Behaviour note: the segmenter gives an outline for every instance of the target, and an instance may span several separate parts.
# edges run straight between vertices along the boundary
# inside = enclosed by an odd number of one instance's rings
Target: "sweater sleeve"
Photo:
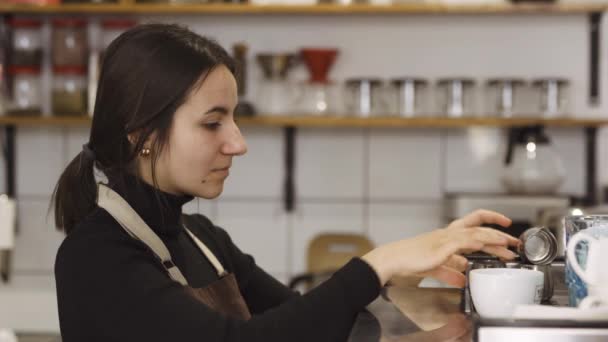
[[[379,294],[380,288],[377,274],[361,259],[354,259],[337,272],[332,278],[303,296],[272,299],[282,302],[278,305],[259,305],[260,314],[254,316],[248,322],[226,317],[214,311],[191,297],[180,284],[172,281],[144,245],[126,236],[121,237],[102,235],[98,236],[69,236],[62,245],[57,256],[55,269],[61,330],[64,342],[89,341],[149,341],[209,342],[230,341],[291,341],[295,342],[324,341],[345,341],[358,312]],[[271,283],[260,269],[254,268],[245,287],[248,297],[263,296],[268,290],[258,288],[255,284]],[[261,282],[255,278],[265,278]]]

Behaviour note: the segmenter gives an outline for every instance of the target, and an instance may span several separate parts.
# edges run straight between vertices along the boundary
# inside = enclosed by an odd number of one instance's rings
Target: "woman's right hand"
[[[465,276],[461,273],[466,269],[467,259],[460,254],[481,251],[509,260],[515,258],[516,254],[508,250],[508,246],[518,246],[520,240],[492,228],[479,227],[483,224],[497,224],[504,227],[511,226],[511,220],[498,213],[485,210],[478,210],[460,219],[454,221],[446,227],[408,239],[398,241],[380,246],[362,257],[377,273],[383,287],[392,277],[429,276],[455,286],[465,286]]]

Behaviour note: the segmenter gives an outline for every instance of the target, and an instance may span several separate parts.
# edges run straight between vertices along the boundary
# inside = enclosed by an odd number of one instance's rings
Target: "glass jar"
[[[474,116],[474,111],[475,99],[473,89],[475,85],[475,80],[464,78],[449,78],[439,80],[438,85],[440,89],[440,102],[444,113],[447,117],[456,118],[471,116]]]
[[[63,19],[57,19],[53,20],[52,46],[52,58],[54,66],[80,66],[87,65],[88,57],[87,24],[86,20],[74,18],[67,18]]]
[[[86,115],[88,99],[87,94],[87,78],[86,80],[87,68],[80,66],[65,66],[63,67],[55,67],[54,71],[52,93],[52,102],[53,114],[58,116],[75,115]]]
[[[12,104],[10,112],[12,114],[21,114],[40,115],[41,111],[41,93],[40,70],[40,66],[31,66],[27,67],[23,66],[13,66],[8,70],[13,79],[13,88]]]
[[[540,113],[546,118],[564,117],[568,115],[569,80],[561,78],[544,78],[533,81],[533,85],[535,90],[535,97],[540,105]]]
[[[42,60],[41,31],[42,24],[40,20],[32,19],[16,18],[9,21],[9,25],[13,31],[12,48],[12,58],[11,65],[18,66],[36,66],[40,65]]]
[[[353,115],[361,117],[369,117],[375,115],[381,114],[384,112],[384,108],[382,88],[382,81],[378,79],[368,78],[355,78],[346,80],[345,97],[345,106],[348,115]]]
[[[522,88],[525,84],[524,80],[512,78],[496,78],[487,81],[487,94],[486,99],[488,99],[487,106],[487,112],[499,117],[509,118],[522,113],[521,108]]]
[[[388,111],[392,114],[400,117],[409,118],[423,116],[428,114],[427,80],[409,77],[404,78],[396,78],[391,80],[389,91]]]

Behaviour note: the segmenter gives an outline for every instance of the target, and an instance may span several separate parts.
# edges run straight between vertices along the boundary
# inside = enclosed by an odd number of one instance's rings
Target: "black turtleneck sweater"
[[[251,256],[243,253],[234,245],[226,231],[214,225],[202,215],[182,216],[182,205],[194,198],[185,196],[181,197],[161,192],[131,176],[125,191],[116,190],[135,210],[165,243],[175,263],[192,287],[205,287],[218,278],[215,270],[181,227],[183,222],[212,251],[227,270],[235,274],[240,290],[252,315],[249,321],[229,318],[212,310],[189,295],[181,285],[171,280],[162,266],[148,248],[128,235],[106,210],[98,207],[67,236],[57,254],[55,269],[61,334],[64,342],[158,342],[163,341],[190,342],[249,341],[279,342],[346,341],[357,313],[379,295],[380,288],[377,274],[362,260],[355,258],[337,272],[326,282],[304,295],[293,292],[258,267]]]

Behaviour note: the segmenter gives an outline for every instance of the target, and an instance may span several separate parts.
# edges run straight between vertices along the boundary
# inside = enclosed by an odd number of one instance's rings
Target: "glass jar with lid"
[[[88,57],[87,22],[86,19],[74,18],[53,19],[52,48],[52,58],[54,66],[76,66],[87,65]]]
[[[383,96],[383,83],[381,79],[375,78],[350,78],[345,81],[345,86],[344,95],[347,114],[362,117],[369,117],[375,115],[386,114]]]
[[[438,82],[440,101],[444,115],[451,118],[469,117],[474,115],[475,93],[474,95],[475,80],[462,77],[464,78],[450,78],[440,79]]]
[[[13,80],[12,103],[10,111],[11,114],[17,114],[40,115],[41,111],[41,93],[40,70],[40,66],[16,66],[14,65],[9,68],[9,73]]]
[[[540,105],[539,109],[541,114],[546,118],[566,117],[569,113],[569,87],[570,83],[568,79],[556,77],[549,77],[535,80],[533,82],[535,97]]]
[[[388,92],[388,99],[389,106],[388,110],[390,114],[408,118],[424,116],[429,114],[428,109],[428,101],[429,99],[427,95],[428,89],[426,80],[420,78],[410,77],[403,77],[401,78],[395,78],[391,80]]]
[[[87,69],[83,66],[63,66],[54,68],[52,91],[52,101],[53,115],[60,116],[69,116],[86,115],[88,107],[87,86]]]
[[[9,21],[9,25],[13,32],[12,47],[12,56],[11,65],[20,66],[25,66],[40,65],[42,59],[41,30],[42,22],[36,19],[22,18],[15,18]]]

